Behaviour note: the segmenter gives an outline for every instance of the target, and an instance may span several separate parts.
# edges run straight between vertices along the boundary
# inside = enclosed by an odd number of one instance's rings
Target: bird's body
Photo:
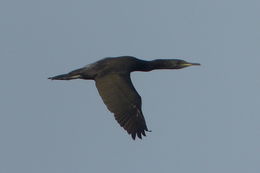
[[[181,60],[173,59],[162,59],[150,61],[146,61],[138,59],[134,57],[126,56],[122,56],[124,57],[106,58],[101,60],[94,63],[88,65],[82,68],[72,71],[67,74],[60,75],[48,78],[54,80],[64,80],[79,79],[94,80],[99,93],[107,107],[115,116],[115,118],[122,127],[135,139],[136,135],[140,138],[142,138],[142,135],[146,137],[145,131],[148,131],[142,111],[141,106],[141,98],[135,89],[131,81],[130,73],[134,71],[149,71],[157,69],[178,69],[186,67],[193,65],[200,65],[196,63],[189,63],[185,61]]]

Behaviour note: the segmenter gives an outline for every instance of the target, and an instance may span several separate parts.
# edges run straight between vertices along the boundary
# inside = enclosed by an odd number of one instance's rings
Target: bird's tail
[[[54,77],[50,77],[47,79],[56,80],[67,80],[78,79],[82,77],[81,75],[82,69],[78,69],[78,70],[73,71],[69,73],[55,76]]]
[[[63,75],[58,75],[53,77],[49,77],[48,79],[55,80],[68,80],[77,79],[81,77],[81,75],[75,75],[65,74],[61,74]]]

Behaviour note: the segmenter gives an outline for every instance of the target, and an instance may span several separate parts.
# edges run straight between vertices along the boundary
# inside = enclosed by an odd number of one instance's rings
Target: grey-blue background
[[[120,172],[129,173],[135,172],[222,173],[260,173],[260,118],[259,114],[260,100],[260,68],[260,0],[221,0],[217,1],[209,0],[133,0],[129,1],[119,0],[74,0],[47,0],[43,1],[31,0],[0,0],[0,81],[0,173],[53,173]],[[181,70],[168,70],[145,73],[137,72],[132,74],[132,80],[143,99],[143,110],[148,126],[152,131],[145,139],[134,141],[121,129],[103,103],[97,92],[93,81],[48,81],[47,77],[67,72],[108,56],[119,56],[129,55],[148,60],[159,58],[180,58],[188,61],[201,63],[202,67],[192,67]]]

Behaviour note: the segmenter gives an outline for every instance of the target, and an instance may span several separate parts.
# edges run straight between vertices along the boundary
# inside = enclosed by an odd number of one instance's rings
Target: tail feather
[[[77,79],[81,77],[81,75],[79,74],[73,74],[67,73],[69,74],[65,74],[54,76],[55,77],[50,77],[47,79],[56,80],[68,80]]]
[[[66,74],[58,75],[53,77],[49,77],[48,79],[55,80],[69,80],[82,78],[82,76],[84,72],[85,68],[80,68],[75,70],[74,70]]]

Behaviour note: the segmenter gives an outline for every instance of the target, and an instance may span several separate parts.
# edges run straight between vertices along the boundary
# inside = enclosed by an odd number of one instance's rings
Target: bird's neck
[[[176,60],[172,59],[156,59],[158,60],[146,61],[142,61],[142,63],[140,63],[139,69],[136,71],[150,71],[158,69],[176,69]]]

